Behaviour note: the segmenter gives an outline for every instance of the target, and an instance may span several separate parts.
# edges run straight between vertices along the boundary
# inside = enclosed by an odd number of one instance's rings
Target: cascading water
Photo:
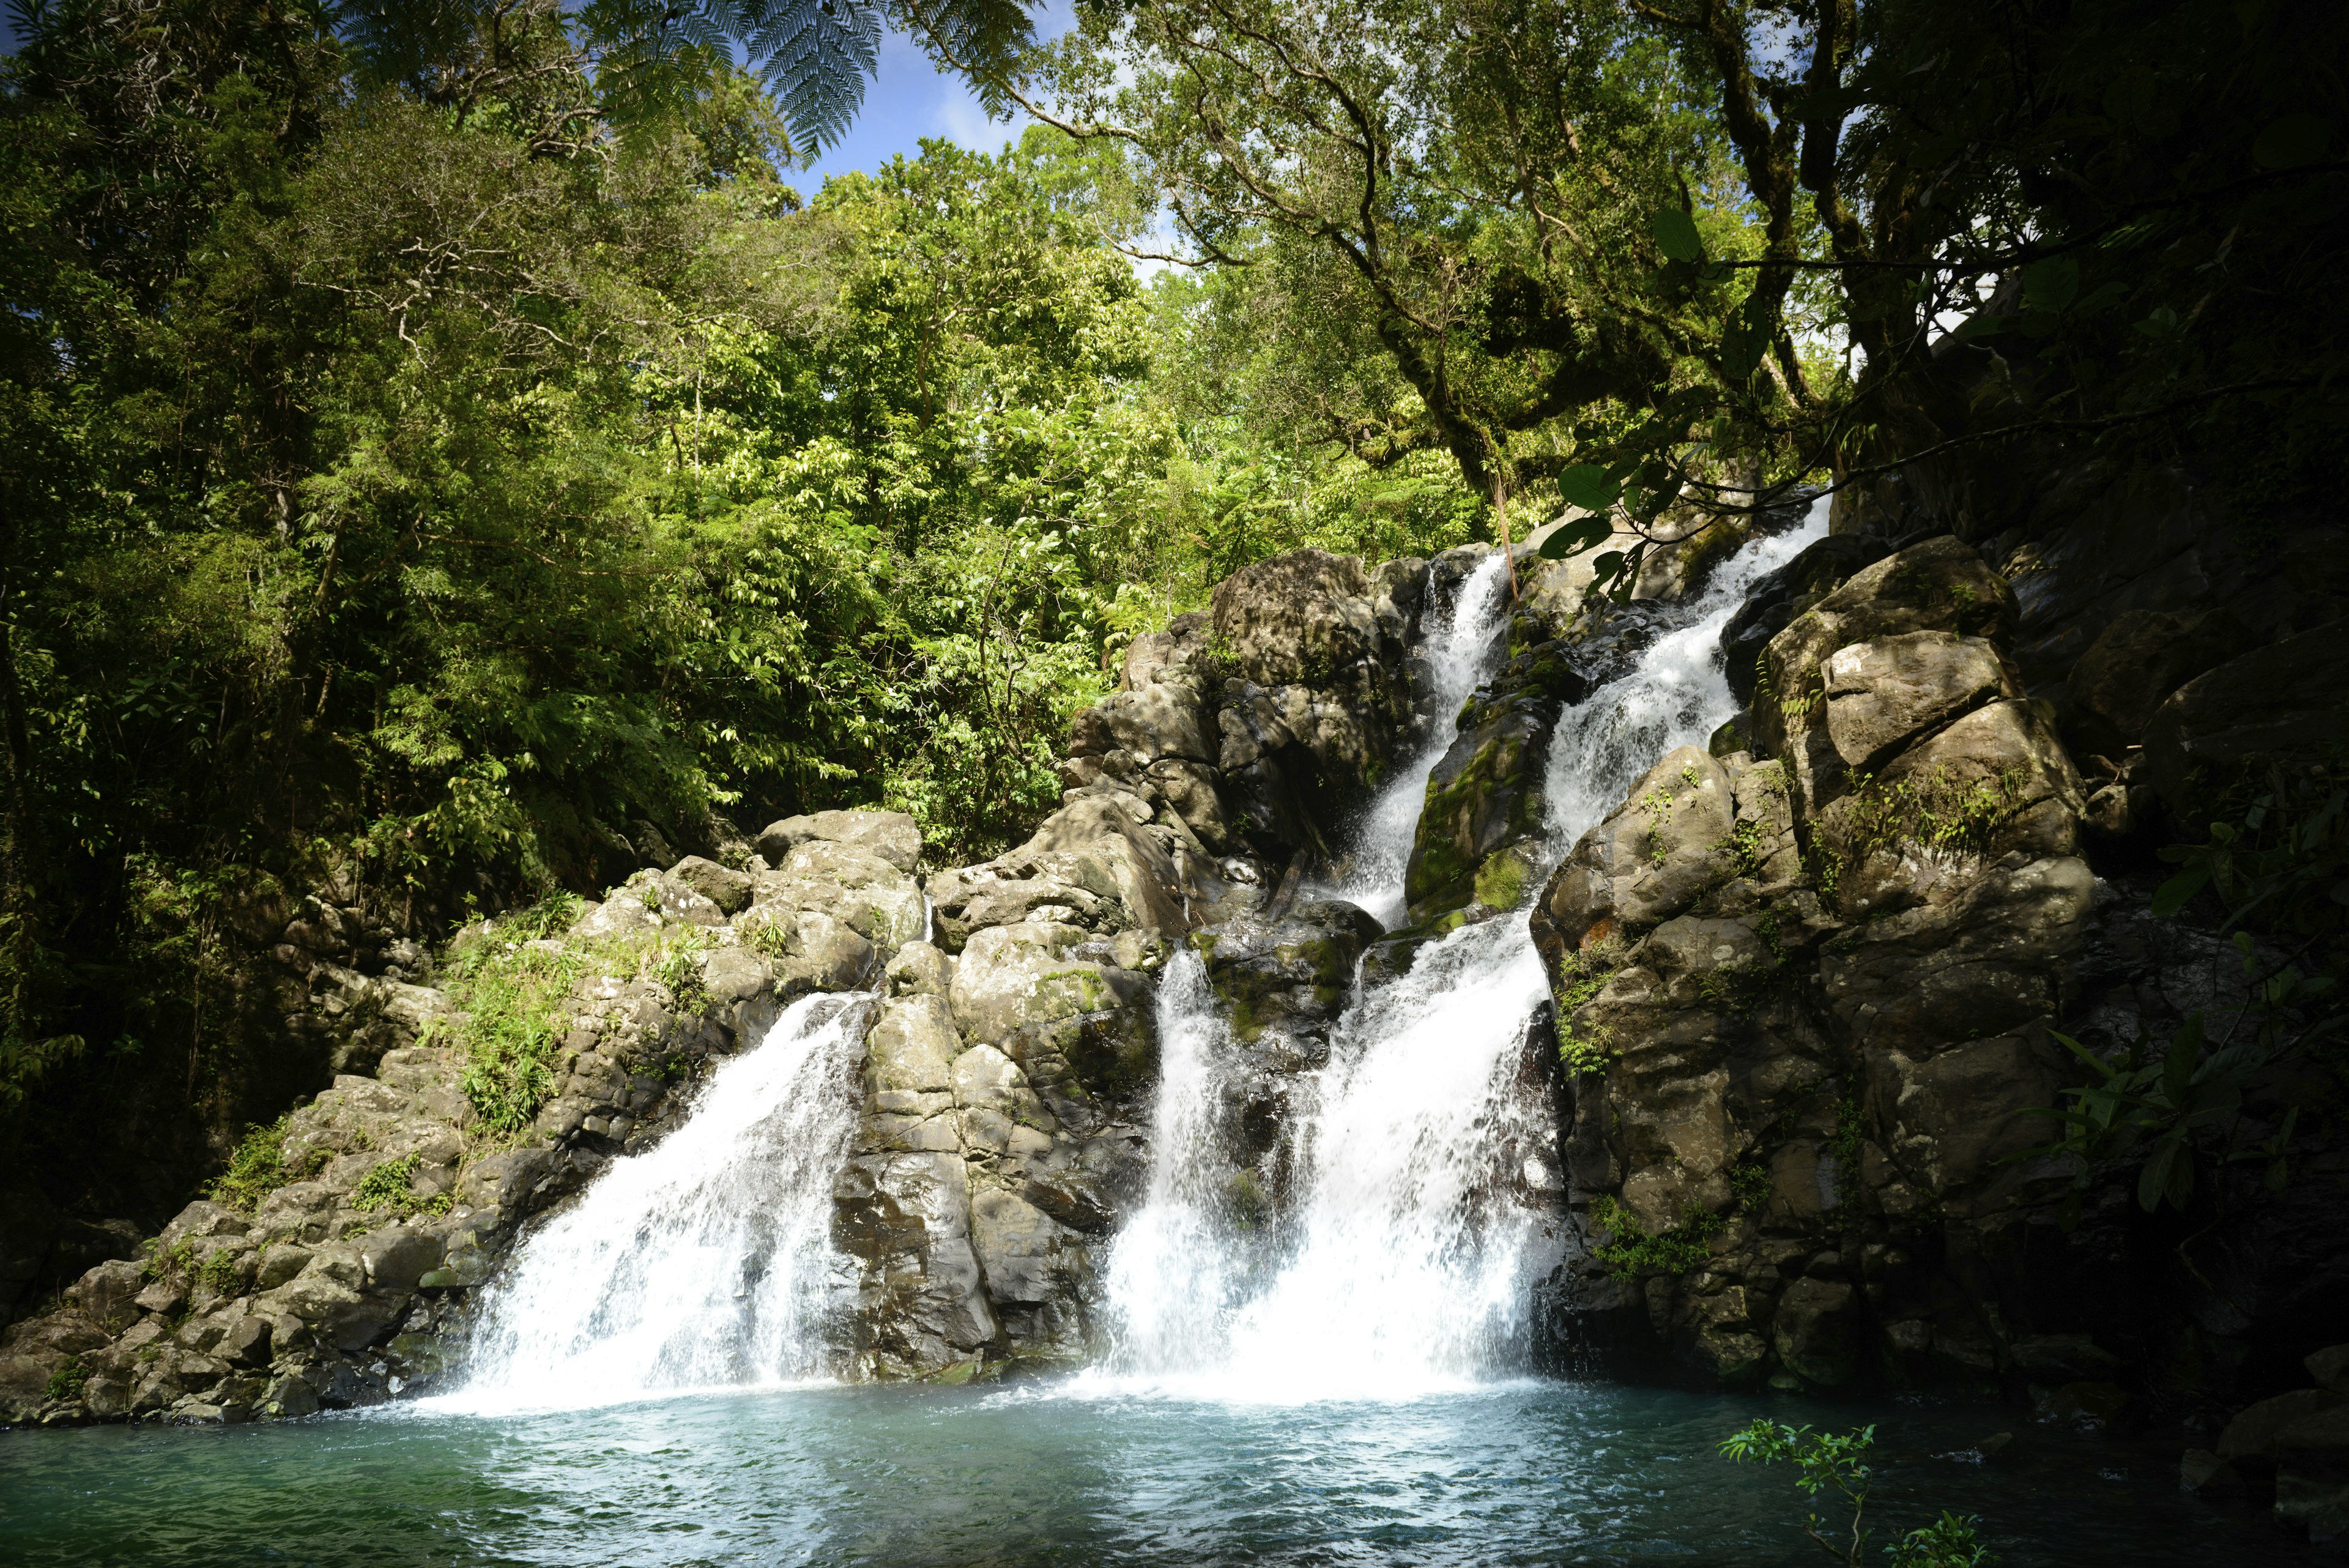
[[[466,1411],[574,1407],[692,1388],[776,1386],[822,1376],[825,1370],[824,1321],[843,1265],[830,1241],[833,1180],[848,1156],[861,1102],[854,1074],[872,1006],[863,995],[812,995],[792,1004],[759,1044],[713,1074],[692,1116],[651,1150],[615,1161],[574,1205],[527,1241],[505,1273],[487,1289],[471,1342],[467,1385],[437,1403]]]
[[[1451,719],[1488,674],[1505,622],[1508,578],[1506,558],[1496,550],[1462,581],[1447,618],[1423,639],[1433,688],[1429,709],[1437,718],[1420,750],[1372,802],[1357,829],[1348,873],[1331,893],[1360,906],[1391,929],[1404,914],[1407,864],[1428,780],[1453,740]]]
[[[1112,1317],[1123,1326],[1110,1379],[1250,1399],[1402,1397],[1511,1369],[1523,1349],[1524,1255],[1538,1215],[1515,1194],[1529,1186],[1554,1190],[1546,1106],[1526,1089],[1520,1070],[1527,1019],[1546,995],[1547,979],[1521,913],[1466,927],[1422,950],[1409,973],[1359,1000],[1337,1023],[1330,1060],[1303,1100],[1317,1107],[1299,1130],[1299,1199],[1283,1252],[1267,1259],[1262,1238],[1233,1221],[1229,1154],[1218,1134],[1226,1075],[1240,1067],[1195,957],[1173,961],[1159,1000],[1164,1067],[1153,1133],[1158,1162],[1147,1204],[1121,1236],[1108,1273]],[[1548,759],[1546,859],[1553,862],[1668,750],[1704,741],[1735,707],[1722,673],[1718,635],[1753,582],[1825,533],[1823,503],[1798,530],[1744,545],[1627,673],[1563,715]],[[1371,807],[1350,885],[1337,889],[1392,923],[1427,777],[1452,737],[1442,724],[1425,754]],[[1488,674],[1502,650],[1503,595],[1465,591],[1439,652],[1466,664],[1449,712]],[[1496,591],[1504,568],[1497,554],[1487,565]]]

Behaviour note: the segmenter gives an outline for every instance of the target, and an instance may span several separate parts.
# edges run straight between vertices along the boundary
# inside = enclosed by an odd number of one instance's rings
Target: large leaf
[[[1721,359],[1723,372],[1733,379],[1743,379],[1753,375],[1759,367],[1768,344],[1767,335],[1741,320],[1733,320],[1724,330],[1721,348]]]
[[[1607,512],[1621,496],[1621,483],[1609,478],[1607,472],[1597,465],[1578,464],[1566,469],[1558,475],[1557,483],[1560,498],[1567,504],[1592,512]]]
[[[2141,1206],[2148,1211],[2155,1210],[2165,1198],[2181,1210],[2192,1193],[2193,1164],[2190,1149],[2178,1138],[2166,1138],[2158,1143],[2139,1175],[2137,1196]]]
[[[2168,918],[2176,915],[2210,879],[2210,867],[2207,860],[2189,867],[2185,872],[2166,881],[2157,889],[2150,906],[2152,913],[2158,918]]]
[[[1658,209],[1651,224],[1656,244],[1664,255],[1674,262],[1692,263],[1698,261],[1703,254],[1702,243],[1691,215],[1675,208],[1666,207]]]
[[[2080,283],[2080,268],[2076,259],[2066,254],[2044,258],[2025,268],[2023,276],[2023,298],[2029,308],[2052,314],[2063,312],[2077,296]]]
[[[1537,553],[1544,559],[1562,560],[1593,548],[1612,535],[1611,519],[1602,515],[1568,522],[1552,530],[1544,539]]]
[[[2263,169],[2290,169],[2323,161],[2332,139],[2332,126],[2322,115],[2302,112],[2282,117],[2266,127],[2252,143],[2253,161]]]

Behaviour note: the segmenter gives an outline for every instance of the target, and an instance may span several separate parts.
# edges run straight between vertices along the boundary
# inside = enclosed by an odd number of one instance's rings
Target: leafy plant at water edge
[[[1811,1499],[1833,1492],[1851,1510],[1847,1536],[1841,1542],[1828,1539],[1827,1530],[1837,1528],[1815,1511],[1806,1514],[1804,1532],[1826,1555],[1848,1568],[1861,1568],[1868,1538],[1864,1519],[1874,1473],[1866,1459],[1874,1443],[1873,1425],[1840,1435],[1776,1423],[1764,1417],[1733,1434],[1720,1444],[1720,1451],[1734,1462],[1793,1462],[1798,1469],[1796,1484]],[[1909,1532],[1883,1552],[1893,1568],[1986,1568],[1999,1561],[1976,1540],[1976,1520],[1961,1518],[1945,1511],[1934,1523]]]
[[[79,1358],[71,1356],[49,1376],[44,1397],[50,1401],[69,1401],[80,1398],[90,1374]]]
[[[1603,1194],[1590,1200],[1590,1223],[1607,1232],[1609,1240],[1591,1248],[1590,1256],[1618,1279],[1631,1279],[1647,1272],[1687,1273],[1702,1266],[1711,1254],[1707,1243],[1727,1225],[1724,1218],[1692,1206],[1683,1214],[1681,1224],[1661,1233],[1649,1233],[1617,1199]]]

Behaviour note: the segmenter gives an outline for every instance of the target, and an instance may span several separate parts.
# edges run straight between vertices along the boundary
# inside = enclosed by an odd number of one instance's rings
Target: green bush
[[[296,1178],[284,1161],[284,1144],[290,1120],[290,1113],[266,1127],[252,1126],[231,1156],[227,1169],[210,1185],[212,1200],[250,1215],[268,1195]]]
[[[412,1179],[422,1160],[419,1153],[412,1153],[401,1158],[379,1162],[373,1166],[354,1191],[350,1199],[351,1208],[365,1212],[388,1212],[402,1220],[420,1213],[440,1214],[448,1212],[453,1200],[447,1192],[429,1199],[416,1194],[411,1188]]]

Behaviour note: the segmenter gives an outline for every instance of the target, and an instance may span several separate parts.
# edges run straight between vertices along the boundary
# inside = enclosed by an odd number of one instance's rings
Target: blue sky
[[[938,73],[916,44],[892,30],[882,36],[877,78],[868,83],[863,106],[845,137],[809,168],[786,171],[785,179],[812,198],[828,175],[878,167],[895,154],[917,155],[920,139],[943,137],[968,148],[992,152],[1019,136],[1030,122],[1023,112],[1014,121],[990,121],[961,78]],[[1057,33],[1057,5],[1050,8],[1040,31]]]
[[[883,32],[877,78],[868,84],[863,107],[844,139],[809,168],[786,171],[786,180],[812,198],[828,174],[874,168],[898,153],[914,156],[923,137],[944,137],[968,147],[993,152],[1018,137],[1030,122],[1024,113],[1013,121],[990,122],[961,79],[939,74],[914,43],[894,31]],[[1050,38],[1065,29],[1072,20],[1070,0],[1047,0],[1037,18],[1039,33]],[[0,54],[12,51],[16,44],[5,10],[0,10]]]

